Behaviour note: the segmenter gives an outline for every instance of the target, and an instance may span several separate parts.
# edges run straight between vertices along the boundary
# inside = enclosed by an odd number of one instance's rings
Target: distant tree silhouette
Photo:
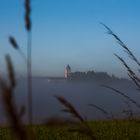
[[[93,71],[83,72],[78,71],[76,72],[72,72],[69,78],[67,79],[74,80],[102,80],[102,81],[110,79],[119,79],[113,75],[111,76],[106,72],[95,72],[92,70]]]

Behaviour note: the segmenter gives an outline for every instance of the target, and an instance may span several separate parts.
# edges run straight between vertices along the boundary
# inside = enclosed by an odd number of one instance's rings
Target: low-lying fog
[[[88,106],[88,104],[92,103],[100,107],[109,112],[111,117],[111,111],[115,117],[125,115],[121,113],[124,109],[128,109],[133,108],[134,111],[138,112],[138,108],[136,108],[131,102],[130,105],[132,106],[128,107],[126,100],[121,95],[117,94],[109,89],[103,87],[100,85],[105,84],[111,86],[124,92],[130,97],[134,99],[136,101],[140,103],[140,93],[136,88],[136,87],[132,82],[128,81],[108,82],[104,83],[98,82],[75,82],[64,80],[51,80],[45,79],[33,78],[33,118],[34,122],[38,123],[39,122],[44,122],[48,117],[69,116],[64,113],[60,111],[64,108],[63,107],[53,96],[54,95],[59,95],[65,97],[68,101],[72,103],[81,114],[81,115],[85,116],[89,119],[97,119],[108,118],[104,114],[95,108]],[[27,105],[27,83],[26,79],[20,78],[18,82],[17,88],[14,95],[15,95],[15,99],[17,107],[18,111],[20,107],[22,105],[28,106]],[[0,122],[1,124],[5,122],[6,120],[4,113],[4,111],[1,96],[0,94]],[[24,117],[25,121],[26,119],[26,114]]]

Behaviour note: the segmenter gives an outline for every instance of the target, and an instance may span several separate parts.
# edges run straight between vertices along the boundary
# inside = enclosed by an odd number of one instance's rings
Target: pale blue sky
[[[65,66],[69,63],[73,71],[78,71],[76,70],[85,71],[91,70],[100,71],[105,71],[110,74],[114,74],[118,76],[126,76],[125,70],[119,61],[114,57],[113,53],[117,53],[121,56],[124,56],[124,53],[120,47],[112,37],[106,34],[105,28],[100,25],[99,22],[102,22],[109,26],[128,46],[140,60],[139,54],[140,50],[140,13],[140,0],[32,0],[32,4],[33,40],[33,71],[34,75],[49,76],[63,76]],[[24,26],[24,9],[23,4],[24,0],[0,0],[0,51],[0,71],[5,71],[4,56],[6,53],[10,53],[14,61],[15,68],[18,73],[24,74],[26,69],[26,65],[20,56],[10,45],[8,41],[8,36],[11,35],[15,36],[23,51],[26,53],[26,32]],[[124,57],[125,59],[128,57]]]

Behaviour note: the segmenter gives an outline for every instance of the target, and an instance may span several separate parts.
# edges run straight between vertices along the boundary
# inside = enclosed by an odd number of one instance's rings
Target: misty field
[[[98,140],[139,140],[140,138],[140,122],[137,120],[114,120],[110,120],[108,121],[93,121],[89,122],[89,124],[91,127],[95,134],[94,134]],[[89,138],[88,137],[83,135],[76,132],[71,132],[67,130],[71,130],[73,128],[77,128],[77,125],[72,125],[68,124],[70,125],[55,126],[39,125],[33,126],[33,130],[36,138],[38,140],[77,140],[89,140]],[[0,128],[0,139],[3,140],[14,140],[16,139],[10,131],[10,129],[8,128]]]

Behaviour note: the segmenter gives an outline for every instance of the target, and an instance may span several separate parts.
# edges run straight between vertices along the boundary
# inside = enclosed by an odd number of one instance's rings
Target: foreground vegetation
[[[139,140],[140,138],[140,124],[139,120],[110,120],[108,121],[95,121],[89,122],[89,124],[93,130],[97,139],[98,140]],[[67,125],[60,125],[60,124],[56,126],[38,125],[33,126],[33,132],[34,130],[35,138],[38,140],[89,140],[89,138],[83,135],[76,132],[70,133],[71,128],[77,128],[77,125],[71,124]],[[1,127],[0,130],[0,139],[3,140],[14,140],[16,139],[14,136],[12,132],[11,134],[10,128]]]

